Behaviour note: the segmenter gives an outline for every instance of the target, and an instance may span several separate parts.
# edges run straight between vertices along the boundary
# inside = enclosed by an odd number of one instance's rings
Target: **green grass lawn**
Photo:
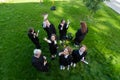
[[[55,1],[55,6],[56,4],[57,10],[55,11],[50,11],[50,8],[52,3],[46,0],[47,1],[41,4],[39,2],[29,2],[29,0],[25,0],[23,1],[17,0],[17,2],[14,1],[16,0],[11,0],[11,3],[1,3],[0,6],[0,80],[119,80],[120,78],[120,15],[115,12],[114,11],[103,4],[100,10],[95,14],[93,18],[89,18],[90,14],[86,7],[83,5],[82,1],[78,0],[74,1],[75,0],[67,1]],[[48,47],[48,45],[43,39],[46,35],[45,31],[42,28],[42,21],[43,19],[42,14],[47,12],[49,15],[49,20],[55,25],[57,30],[58,30],[58,25],[61,19],[70,19],[71,23],[68,32],[70,32],[74,35],[76,31],[79,27],[79,22],[83,20],[86,21],[89,29],[89,33],[87,35],[85,39],[82,43],[88,46],[88,54],[86,58],[86,59],[89,63],[88,65],[81,63],[78,64],[76,68],[72,68],[70,71],[64,70],[66,71],[62,71],[59,69],[58,58],[52,62],[49,58],[50,58]],[[33,51],[34,47],[33,43],[29,40],[27,35],[27,31],[29,27],[34,27],[36,31],[37,30],[40,29],[40,32],[39,37],[42,47],[43,54],[48,57],[48,61],[50,63],[50,67],[51,67],[50,71],[47,73],[38,72],[31,64],[31,58],[33,55]],[[69,45],[74,48],[73,44],[71,42]]]

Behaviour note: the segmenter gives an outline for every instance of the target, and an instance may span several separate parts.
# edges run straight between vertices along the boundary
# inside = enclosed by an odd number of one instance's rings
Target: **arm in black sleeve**
[[[59,23],[58,27],[59,31],[61,29],[61,25]]]
[[[85,57],[87,55],[87,51],[85,51],[82,56],[83,57]]]
[[[80,35],[80,31],[79,29],[76,33],[76,37],[79,37]]]
[[[53,30],[53,31],[56,35],[56,30],[54,25],[52,24],[51,23]]]
[[[68,60],[68,64],[70,65],[72,61],[72,55],[69,55]]]
[[[69,24],[65,23],[64,25],[67,30],[69,26]]]

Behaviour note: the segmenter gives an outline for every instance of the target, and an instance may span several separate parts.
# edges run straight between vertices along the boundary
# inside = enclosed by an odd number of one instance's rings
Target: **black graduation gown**
[[[34,39],[34,35],[30,33],[28,33],[28,36],[35,45],[37,49],[40,49],[41,47],[39,41],[39,39],[36,35]]]
[[[79,54],[79,50],[73,50],[72,55],[72,59],[73,57],[72,61],[73,63],[77,63],[78,62],[84,57],[88,54],[87,53],[86,51],[81,55]]]
[[[58,27],[59,30],[60,40],[65,40],[66,39],[66,35],[68,27],[67,28],[67,23],[66,22],[63,26],[63,29],[61,31],[61,27],[62,27],[60,23]]]
[[[37,58],[33,56],[32,59],[32,64],[37,70],[45,72],[48,71],[48,64],[47,62],[45,66],[44,64],[44,60],[45,60],[42,55],[38,58]]]
[[[58,45],[54,43],[56,42],[52,41],[51,42],[50,44],[49,42],[49,48],[51,55],[55,55],[57,53],[57,49]]]
[[[48,39],[50,39],[52,34],[56,34],[56,30],[53,24],[49,24],[51,25],[49,27],[45,27],[44,29],[47,33]]]
[[[81,42],[81,40],[82,42],[85,37],[88,31],[88,28],[86,33],[82,33],[80,28],[77,32],[76,32],[74,41],[76,45],[79,45]]]
[[[67,58],[66,59],[64,54],[63,54],[59,56],[59,64],[65,66],[67,66],[71,64],[72,60],[72,56],[70,55],[69,54]]]

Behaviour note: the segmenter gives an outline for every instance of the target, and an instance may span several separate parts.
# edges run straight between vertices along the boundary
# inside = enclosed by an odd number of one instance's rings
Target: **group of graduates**
[[[47,35],[47,39],[45,36],[44,40],[49,44],[49,50],[51,55],[51,59],[53,60],[57,57],[55,56],[59,56],[59,62],[61,71],[62,70],[66,69],[69,70],[71,66],[72,67],[76,67],[76,64],[81,61],[87,64],[89,63],[86,60],[85,62],[85,57],[87,53],[87,49],[85,45],[82,45],[81,47],[76,50],[72,50],[72,48],[68,46],[64,48],[61,52],[58,53],[58,47],[59,49],[57,41],[56,32],[55,26],[51,23],[49,22],[48,18],[48,14],[44,14],[43,17],[44,17],[42,27],[43,25],[43,29],[46,31]],[[36,47],[33,52],[34,54],[32,58],[32,64],[36,69],[40,71],[47,72],[49,70],[49,66],[45,56],[42,55],[41,47],[38,36],[39,32],[39,29],[38,32],[34,32],[36,31],[32,28],[30,28],[28,32],[28,36],[33,43],[34,43]],[[85,22],[81,22],[80,25],[80,29],[78,29],[75,35],[74,42],[75,47],[78,47],[84,39],[87,33],[88,33],[88,29],[87,26]],[[67,32],[67,31],[69,27],[70,22],[68,19],[67,23],[64,19],[62,19],[60,24],[58,25],[59,33],[59,40],[60,44],[64,43],[64,41],[68,39]]]

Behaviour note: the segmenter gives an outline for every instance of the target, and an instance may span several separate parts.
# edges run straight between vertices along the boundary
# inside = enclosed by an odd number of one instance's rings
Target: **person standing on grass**
[[[65,51],[60,52],[59,55],[59,59],[60,69],[62,70],[66,69],[64,68],[67,67],[67,71],[68,69],[69,71],[72,60],[72,58],[71,54],[72,50],[70,47],[67,47],[63,50]]]
[[[47,72],[49,68],[46,58],[46,57],[41,54],[41,50],[39,49],[34,49],[34,56],[32,58],[32,65],[38,70],[43,72]]]
[[[79,50],[73,50],[72,53],[72,59],[73,57],[72,61],[71,66],[76,67],[76,63],[80,62],[81,61],[87,64],[89,63],[85,61],[85,57],[87,54],[87,50],[86,52],[87,49],[85,45],[82,45]]]
[[[68,38],[66,36],[67,30],[69,26],[70,21],[68,20],[67,24],[66,21],[63,19],[62,19],[60,24],[58,26],[59,31],[59,35],[60,43],[62,43],[64,39],[65,40]]]
[[[40,49],[41,47],[39,42],[38,33],[39,35],[39,30],[38,30],[37,34],[33,28],[30,28],[28,31],[28,36],[30,40],[34,43],[37,49]]]
[[[80,24],[81,28],[79,29],[78,30],[75,35],[75,37],[74,42],[75,46],[79,46],[79,44],[83,41],[85,37],[88,32],[88,28],[87,27],[86,22],[81,22]]]
[[[52,60],[55,59],[57,52],[58,44],[57,46],[56,36],[57,35],[53,34],[51,35],[51,39],[44,38],[44,39],[48,44],[49,42],[49,49],[51,54],[51,58]]]
[[[42,25],[44,29],[47,33],[48,39],[50,39],[52,34],[56,34],[56,30],[54,25],[48,21],[50,20],[47,19],[48,15],[49,14],[45,14],[44,17],[43,25]]]

